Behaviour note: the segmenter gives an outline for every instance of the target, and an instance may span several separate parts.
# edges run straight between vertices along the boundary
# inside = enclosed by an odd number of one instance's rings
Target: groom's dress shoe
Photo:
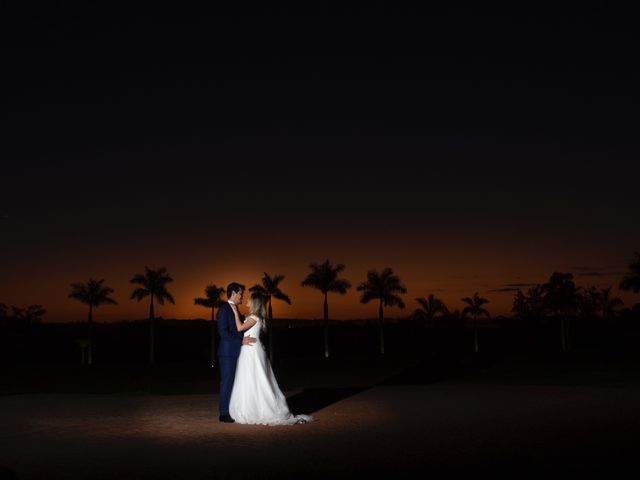
[[[221,422],[228,423],[234,423],[235,421],[231,416],[227,414],[228,415],[222,415],[219,417],[219,421]]]

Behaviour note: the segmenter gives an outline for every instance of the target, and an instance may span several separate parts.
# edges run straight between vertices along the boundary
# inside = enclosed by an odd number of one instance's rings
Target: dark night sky
[[[580,285],[616,285],[640,244],[637,192],[639,174],[637,130],[637,12],[614,2],[545,8],[537,4],[488,7],[480,2],[411,5],[398,2],[302,2],[286,6],[241,2],[223,7],[100,6],[60,2],[38,7],[5,1],[2,27],[3,93],[0,302],[17,305],[44,303],[50,320],[83,319],[83,308],[66,298],[69,283],[99,277],[115,288],[119,307],[104,307],[100,319],[144,317],[145,308],[130,300],[128,279],[146,265],[167,267],[174,278],[176,304],[159,313],[180,318],[207,314],[191,304],[207,283],[257,282],[264,270],[287,275],[283,285],[295,305],[277,307],[282,316],[320,317],[321,296],[298,286],[312,261],[330,260],[348,265],[344,275],[357,285],[369,268],[393,267],[408,287],[407,308],[416,308],[413,298],[435,292],[453,308],[476,290],[491,300],[488,307],[495,314],[508,312],[513,294],[509,285],[544,282],[554,270],[572,271]],[[375,316],[375,307],[359,305],[355,291],[332,302],[333,318]],[[616,291],[630,304],[638,299]]]

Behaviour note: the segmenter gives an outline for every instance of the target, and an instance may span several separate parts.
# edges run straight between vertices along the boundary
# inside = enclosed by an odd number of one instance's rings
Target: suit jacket
[[[217,329],[220,339],[218,349],[218,356],[238,356],[241,348],[244,332],[238,332],[235,322],[235,317],[232,309],[229,303],[226,303],[218,309],[217,318]]]

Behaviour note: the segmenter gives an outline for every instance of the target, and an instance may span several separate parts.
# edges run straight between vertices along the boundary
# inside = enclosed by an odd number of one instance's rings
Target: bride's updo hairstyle
[[[267,303],[267,296],[260,292],[254,291],[251,295],[248,306],[250,311],[249,313],[257,316],[262,319],[262,330],[266,330]]]

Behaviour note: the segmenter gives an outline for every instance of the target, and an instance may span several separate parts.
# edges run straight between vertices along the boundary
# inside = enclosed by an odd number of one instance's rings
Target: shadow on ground
[[[487,365],[488,360],[476,355],[471,357],[453,360],[445,358],[434,357],[424,361],[419,364],[405,369],[372,385],[334,388],[325,387],[319,388],[306,388],[301,392],[291,396],[287,400],[291,411],[297,414],[310,414],[320,410],[340,401],[376,386],[393,385],[412,385],[436,383],[472,374]]]
[[[475,373],[489,364],[490,360],[477,354],[453,359],[450,358],[435,356],[416,365],[405,369],[400,372],[385,379],[378,383],[378,385],[418,385],[435,383],[465,376]]]
[[[311,414],[349,397],[371,388],[367,386],[365,387],[352,387],[330,388],[306,388],[302,391],[288,398],[287,402],[291,411],[296,414]]]

